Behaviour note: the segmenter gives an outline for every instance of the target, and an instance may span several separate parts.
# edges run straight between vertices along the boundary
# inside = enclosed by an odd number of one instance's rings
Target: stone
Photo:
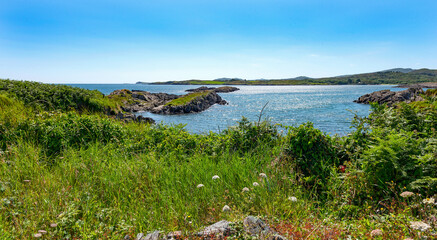
[[[248,216],[243,220],[243,224],[245,231],[249,234],[254,237],[257,237],[257,239],[268,240],[286,240],[286,238],[278,234],[265,223],[260,219],[253,216]]]
[[[233,230],[230,225],[232,223],[225,220],[223,220],[206,227],[202,230],[203,231],[197,233],[197,236],[202,237],[208,237],[213,236],[217,237],[224,236],[229,236],[235,231]]]
[[[376,102],[379,104],[387,104],[389,107],[396,103],[403,102],[409,103],[412,102],[425,100],[419,95],[425,92],[420,88],[410,88],[402,91],[393,92],[389,90],[384,90],[378,91],[368,94],[362,96],[353,102],[359,103],[368,104],[372,102]]]

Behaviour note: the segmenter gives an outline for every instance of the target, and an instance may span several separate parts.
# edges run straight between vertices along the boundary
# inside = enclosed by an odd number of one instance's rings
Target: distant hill
[[[430,82],[437,82],[437,70],[422,68],[424,69],[398,68],[369,73],[365,73],[332,77],[316,78],[311,78],[304,76],[286,79],[268,79],[246,80],[239,78],[221,78],[213,80],[191,80],[179,81],[157,82],[150,84],[192,85],[345,85],[360,84],[365,85],[388,84],[406,84]]]
[[[379,72],[395,72],[408,73],[414,71],[414,69],[408,68],[395,68],[386,70],[382,71]]]

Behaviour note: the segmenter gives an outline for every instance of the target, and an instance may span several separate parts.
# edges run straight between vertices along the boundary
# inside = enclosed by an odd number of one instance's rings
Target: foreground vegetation
[[[372,105],[373,112],[366,118],[354,118],[351,134],[343,137],[326,135],[309,123],[294,127],[282,127],[263,121],[252,123],[243,118],[236,126],[218,133],[190,134],[181,126],[151,125],[119,122],[107,116],[104,111],[86,111],[67,101],[43,106],[30,104],[15,91],[1,88],[0,98],[0,239],[32,239],[40,229],[48,232],[41,237],[51,239],[121,239],[125,236],[159,229],[166,231],[182,230],[186,234],[223,219],[239,220],[250,214],[259,215],[280,232],[292,239],[394,239],[436,237],[437,209],[434,201],[437,190],[437,90],[427,90],[426,101],[400,105],[394,108]],[[38,98],[43,102],[57,102],[59,96],[47,94]],[[103,97],[96,97],[105,107],[115,103]],[[61,91],[65,86],[40,85],[44,88],[54,88],[53,92]],[[226,204],[230,207],[229,213],[221,210]],[[24,82],[22,86],[24,91],[29,83]]]
[[[303,77],[295,79],[282,79],[260,80],[246,80],[240,79],[218,80],[191,80],[179,81],[157,82],[152,84],[190,85],[352,85],[361,84],[365,85],[386,84],[406,84],[430,82],[437,82],[437,70],[425,69],[419,69],[407,73],[387,71],[341,76],[336,77],[314,78],[307,78]]]

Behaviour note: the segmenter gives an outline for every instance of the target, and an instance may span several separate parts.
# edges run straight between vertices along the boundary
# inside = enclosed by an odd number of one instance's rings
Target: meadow
[[[392,108],[372,104],[372,114],[363,118],[357,116],[351,123],[351,133],[345,137],[327,135],[308,123],[298,126],[282,126],[263,120],[251,122],[244,118],[235,126],[217,133],[193,134],[186,131],[182,125],[169,126],[117,121],[113,116],[120,110],[121,101],[110,99],[99,92],[64,86],[7,80],[0,81],[0,239],[121,239],[127,235],[134,237],[137,233],[158,230],[169,232],[179,230],[189,238],[192,232],[223,219],[239,222],[248,215],[258,215],[283,235],[291,239],[432,239],[437,237],[437,206],[435,201],[437,187],[437,90],[426,90],[425,101],[398,105]],[[231,211],[221,211],[226,204]]]

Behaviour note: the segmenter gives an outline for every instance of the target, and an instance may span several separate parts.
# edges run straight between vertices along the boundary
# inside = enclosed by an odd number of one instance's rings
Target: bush
[[[286,143],[285,151],[288,156],[290,156],[293,161],[298,172],[304,176],[304,180],[310,187],[319,185],[323,187],[330,175],[331,171],[336,170],[340,163],[336,153],[336,149],[334,141],[330,136],[324,134],[319,130],[313,127],[312,123],[308,122],[297,127],[290,127],[286,138]]]
[[[261,145],[273,146],[279,138],[279,134],[276,126],[267,121],[261,121],[256,123],[248,121],[249,120],[244,117],[239,121],[237,126],[229,128],[223,131],[223,133],[228,139],[227,145],[232,148],[231,149],[240,151],[245,152],[252,150]]]

